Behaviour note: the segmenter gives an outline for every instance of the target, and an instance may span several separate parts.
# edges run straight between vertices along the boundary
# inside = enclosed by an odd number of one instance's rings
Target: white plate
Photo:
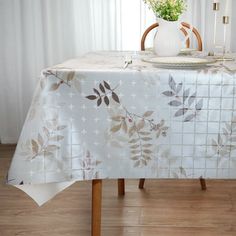
[[[224,56],[220,55],[216,56],[218,55],[212,57],[214,58],[214,59],[218,61],[234,61],[235,59],[235,58],[228,56]]]
[[[216,62],[216,60],[212,59],[202,58],[188,57],[184,57],[178,56],[180,57],[159,57],[143,58],[142,61],[150,63],[158,67],[167,68],[197,68],[205,66]]]

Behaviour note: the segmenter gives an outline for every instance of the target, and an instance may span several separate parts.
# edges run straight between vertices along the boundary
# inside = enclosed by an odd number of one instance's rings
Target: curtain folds
[[[139,50],[140,46],[140,39],[144,29],[154,22],[155,18],[151,11],[144,5],[142,0],[33,0],[0,0],[0,111],[0,141],[3,143],[13,143],[17,142],[25,117],[27,113],[40,72],[44,68],[59,63],[70,58],[77,57],[84,53],[94,50]],[[204,42],[204,46],[206,50],[212,49],[213,22],[212,1],[206,0],[188,0],[188,12],[183,16],[183,20],[191,23],[199,29]],[[228,29],[227,45],[236,51],[235,29],[231,41],[230,29]],[[222,24],[219,23],[218,42],[222,44]],[[152,37],[149,37],[148,44],[152,46]],[[235,10],[236,4],[232,3]],[[231,31],[233,32],[233,23]]]

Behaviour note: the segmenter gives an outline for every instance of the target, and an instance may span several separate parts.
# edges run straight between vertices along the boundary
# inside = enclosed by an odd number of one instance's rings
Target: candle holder
[[[217,45],[216,40],[217,29],[217,25],[218,13],[220,9],[220,4],[219,2],[215,2],[213,3],[214,19],[214,26],[213,39],[213,43],[214,47],[213,51],[209,52],[209,54],[207,55],[214,56],[215,54],[216,49],[222,49],[222,46],[221,45]],[[219,56],[217,57],[218,59],[219,57]],[[216,56],[214,57],[216,58]]]
[[[227,35],[227,27],[229,23],[229,16],[223,16],[222,21],[222,22],[224,26],[224,34],[223,49],[223,55],[225,55],[226,51],[226,41],[227,37],[226,39]]]
[[[226,61],[231,61],[235,59],[229,56],[226,56],[226,48],[227,34],[227,30],[230,22],[230,18],[229,16],[225,16],[225,14],[222,18],[222,22],[224,26],[224,31],[223,46],[223,53],[222,57],[221,57],[217,60]]]
[[[218,13],[220,9],[220,4],[219,2],[215,2],[213,3],[214,19],[214,36],[213,40],[215,50],[216,49],[222,49],[222,55],[214,57],[218,60],[221,61],[229,61],[233,60],[233,58],[228,56],[226,56],[226,50],[227,32],[228,26],[230,22],[230,20],[229,16],[224,15],[222,18],[222,22],[224,26],[224,32],[223,37],[224,35],[223,44],[224,45],[217,45],[216,39],[217,29],[217,23]],[[213,54],[214,56],[214,53]]]
[[[218,12],[220,9],[220,3],[218,2],[214,2],[213,4],[214,18],[214,45],[216,48],[216,35],[217,27],[216,29],[217,25],[217,18]]]

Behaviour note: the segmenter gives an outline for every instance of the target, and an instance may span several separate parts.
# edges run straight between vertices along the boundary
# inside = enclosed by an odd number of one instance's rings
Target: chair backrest
[[[145,49],[145,41],[147,36],[149,32],[155,28],[156,28],[160,25],[157,23],[155,23],[148,27],[143,34],[141,41],[141,50],[144,51]],[[192,29],[192,31],[196,37],[198,44],[198,51],[202,51],[202,40],[200,35],[198,31],[194,26]],[[186,37],[188,33],[185,28],[190,29],[191,29],[191,25],[185,22],[181,22],[182,26],[181,30],[184,34]],[[186,47],[189,48],[190,44],[190,42],[189,37],[186,41]]]

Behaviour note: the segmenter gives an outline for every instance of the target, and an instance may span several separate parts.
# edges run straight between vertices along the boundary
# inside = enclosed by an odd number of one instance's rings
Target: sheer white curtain
[[[40,74],[41,69],[63,61],[70,58],[79,56],[87,51],[96,50],[139,50],[140,46],[140,38],[145,28],[155,21],[155,18],[141,0],[31,0],[0,0],[0,141],[3,143],[13,143],[17,141],[21,129],[29,106],[36,83]],[[212,46],[212,36],[213,22],[212,1],[208,0],[188,0],[188,11],[182,19],[191,23],[198,28],[203,38],[205,49],[209,51]],[[228,43],[235,51],[236,47],[235,42],[228,37]],[[220,31],[218,35],[220,41],[222,35]],[[232,38],[235,38],[235,34],[232,34]]]
[[[73,17],[71,13],[74,5],[66,3],[69,1],[58,1],[52,0],[48,1],[14,0],[0,0],[0,35],[1,40],[0,47],[1,52],[0,57],[1,64],[0,69],[0,136],[2,143],[9,143],[16,142],[26,115],[36,83],[37,79],[40,74],[40,70],[45,67],[71,57],[75,55],[74,52],[75,43]]]

